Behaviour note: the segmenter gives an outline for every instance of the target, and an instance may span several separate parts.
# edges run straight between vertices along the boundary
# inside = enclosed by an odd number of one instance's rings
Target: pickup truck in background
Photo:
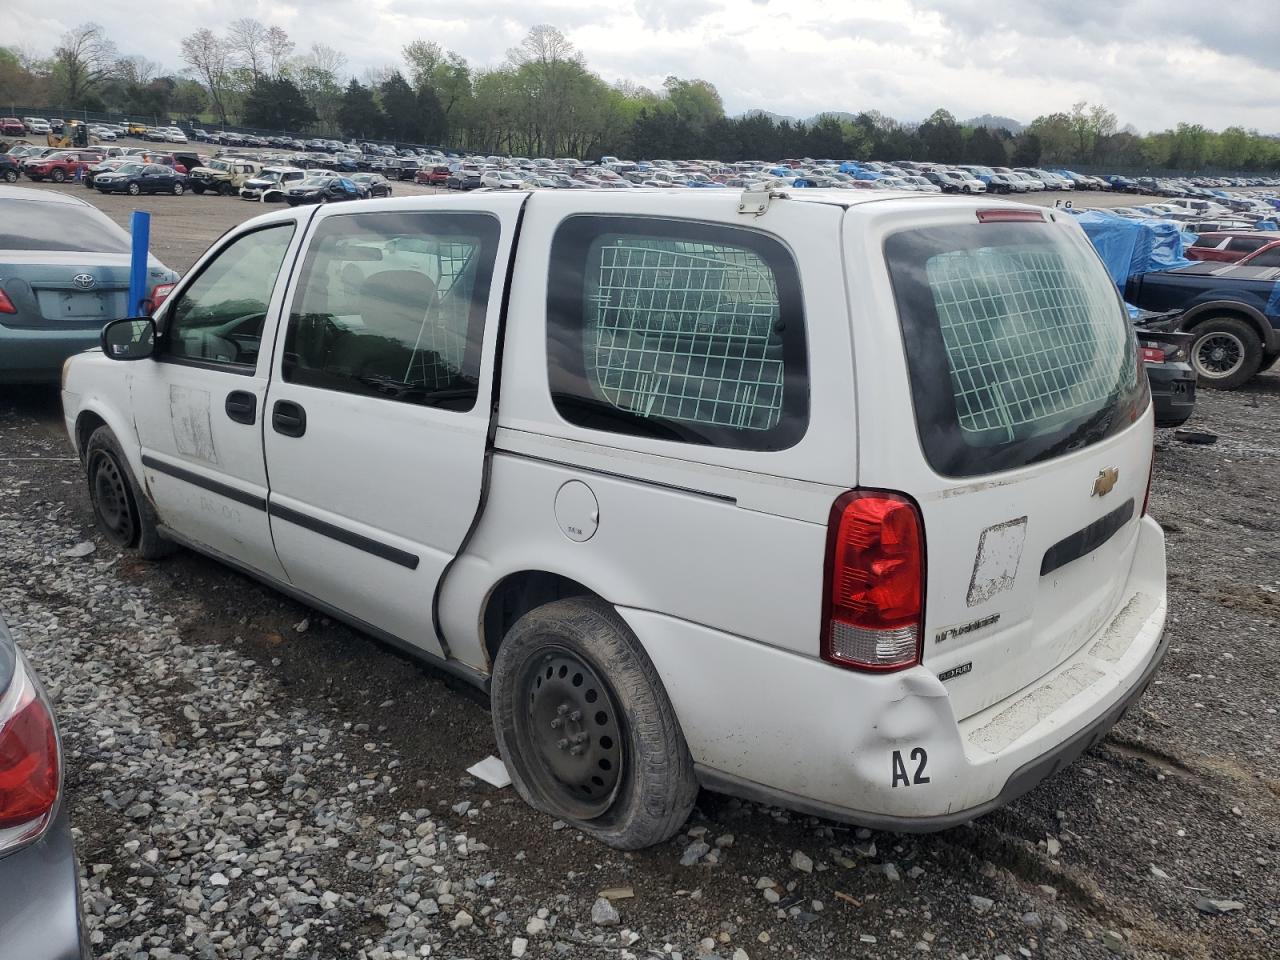
[[[1155,312],[1183,310],[1180,328],[1196,335],[1191,347],[1191,362],[1202,384],[1222,389],[1236,389],[1273,365],[1280,356],[1280,248],[1267,251],[1276,257],[1258,257],[1245,264],[1225,264],[1205,261],[1172,270],[1143,273],[1127,280],[1124,300],[1140,308]]]

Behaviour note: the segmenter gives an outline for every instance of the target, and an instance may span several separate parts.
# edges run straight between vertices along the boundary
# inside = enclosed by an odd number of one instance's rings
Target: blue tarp
[[[1073,212],[1117,285],[1122,291],[1128,278],[1146,272],[1168,270],[1188,265],[1192,262],[1181,255],[1185,245],[1191,242],[1189,235],[1183,234],[1178,224],[1171,221],[1152,219],[1132,219],[1101,211],[1094,210]]]

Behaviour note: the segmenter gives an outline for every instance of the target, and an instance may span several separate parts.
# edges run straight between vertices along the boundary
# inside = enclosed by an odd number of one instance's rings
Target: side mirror
[[[154,356],[156,337],[156,327],[154,321],[149,317],[116,319],[103,326],[101,337],[103,351],[111,359],[124,361],[144,359]]]

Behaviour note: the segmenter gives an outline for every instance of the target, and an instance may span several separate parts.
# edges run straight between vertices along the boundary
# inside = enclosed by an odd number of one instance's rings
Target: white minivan
[[[682,826],[699,786],[872,827],[922,832],[962,823],[1020,795],[1096,742],[1145,688],[1163,654],[1166,587],[1163,532],[1145,510],[1153,455],[1152,405],[1121,300],[1078,225],[1050,210],[981,199],[809,189],[786,193],[684,190],[506,192],[390,199],[280,211],[253,219],[218,239],[154,315],[107,325],[102,350],[72,357],[63,373],[64,414],[105,536],[152,559],[174,542],[205,553],[488,690],[499,749],[523,798],[616,847],[661,842]]]

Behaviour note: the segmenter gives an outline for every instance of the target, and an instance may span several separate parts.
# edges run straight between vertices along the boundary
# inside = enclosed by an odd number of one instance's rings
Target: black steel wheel
[[[652,661],[617,611],[598,597],[580,596],[551,602],[525,613],[507,630],[495,657],[491,690],[496,740],[518,794],[533,807],[568,822],[604,843],[619,849],[636,849],[665,841],[680,829],[692,809],[698,789],[691,756],[674,709]]]
[[[589,664],[566,648],[550,646],[524,664],[517,686],[527,705],[515,728],[521,749],[542,761],[532,768],[542,790],[554,796],[558,806],[577,819],[590,820],[604,813],[612,803],[626,763],[620,715],[609,688]]]
[[[87,465],[90,489],[95,515],[104,534],[111,542],[120,547],[132,547],[137,540],[139,527],[136,508],[123,467],[110,450],[101,447],[90,452]]]
[[[162,537],[152,504],[141,494],[129,467],[126,456],[109,428],[104,425],[97,428],[89,436],[83,450],[91,501],[98,524],[106,539],[118,547],[132,549],[144,560],[158,560],[172,552],[172,544]]]

